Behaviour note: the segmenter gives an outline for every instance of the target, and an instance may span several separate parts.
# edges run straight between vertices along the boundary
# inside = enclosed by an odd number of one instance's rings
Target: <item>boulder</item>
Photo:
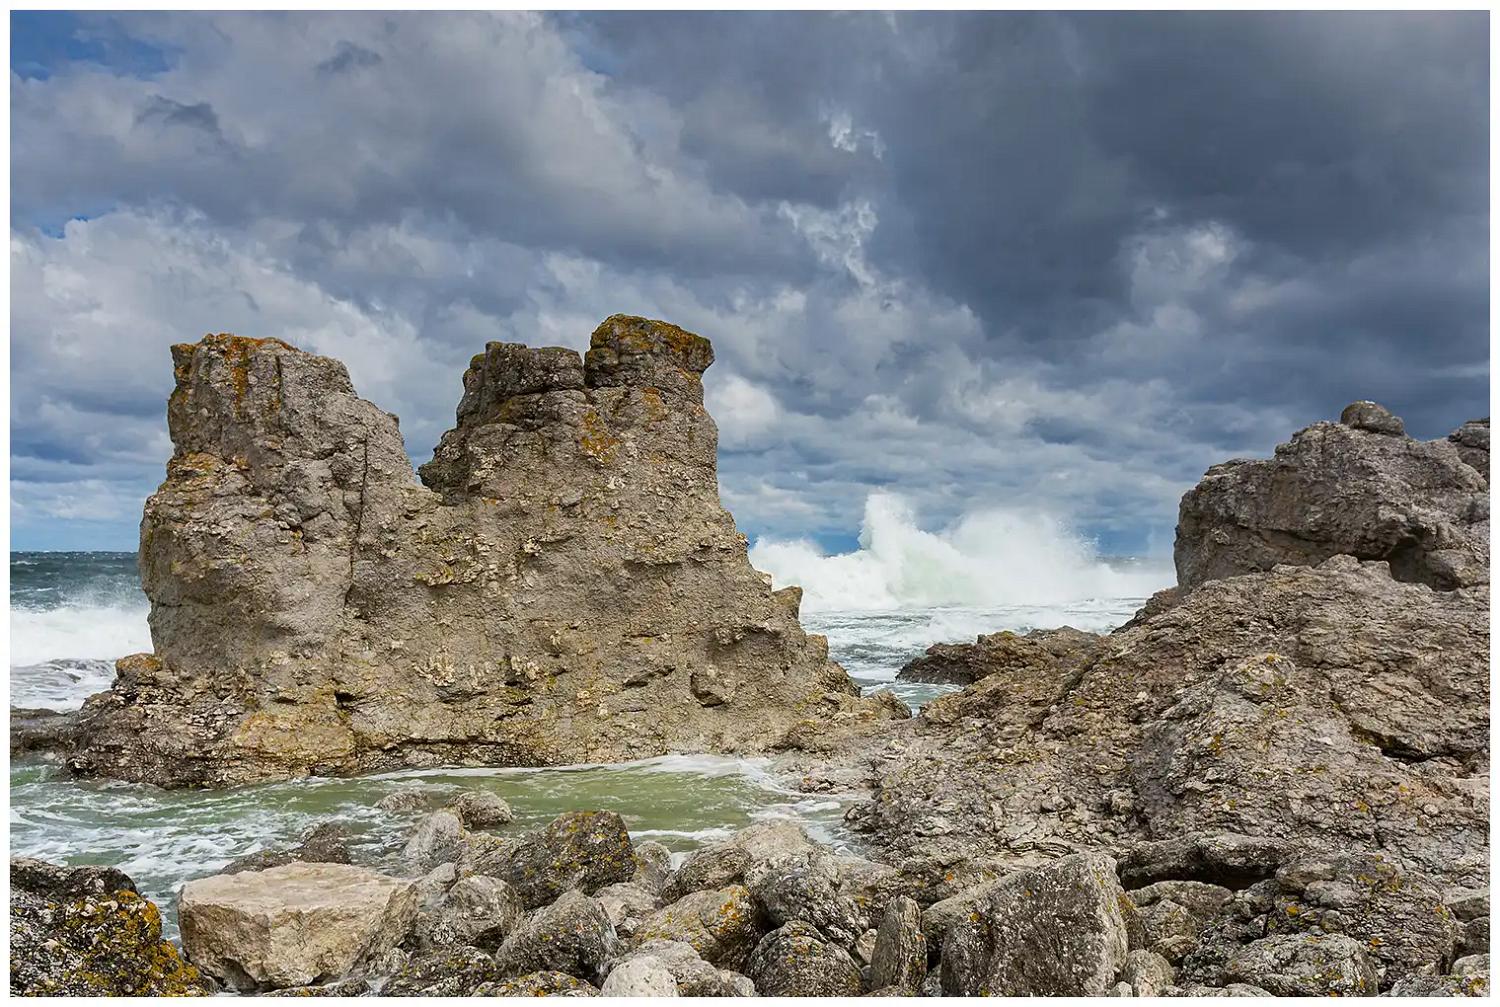
[[[632,938],[640,925],[660,908],[659,899],[635,882],[614,884],[600,889],[594,894],[622,938]]]
[[[731,885],[723,889],[694,892],[650,915],[635,928],[634,941],[637,947],[653,940],[679,941],[689,945],[708,963],[739,972],[760,938],[759,914],[748,890],[742,885]]]
[[[387,794],[376,802],[376,807],[381,810],[397,813],[410,813],[428,808],[436,798],[433,788],[420,784],[412,784],[403,786]]]
[[[575,890],[590,894],[607,885],[630,880],[637,870],[632,843],[622,818],[613,812],[571,812],[558,816],[548,826],[519,840],[485,838],[470,844],[460,863],[460,873],[478,873],[500,878],[513,886],[528,909],[551,903],[565,892]]]
[[[1225,969],[1225,980],[1253,985],[1277,996],[1374,996],[1379,988],[1378,974],[1362,943],[1346,935],[1334,933],[1317,936],[1306,934],[1281,934],[1255,941],[1237,950],[1230,958]]]
[[[864,988],[859,968],[845,950],[824,940],[813,926],[799,921],[789,923],[766,935],[756,946],[747,964],[746,973],[761,996],[859,996]]]
[[[642,943],[610,963],[610,970],[637,958],[647,958],[665,967],[673,977],[679,995],[687,997],[754,996],[756,992],[753,984],[747,977],[731,971],[718,968],[704,961],[690,944],[671,940],[653,939]]]
[[[928,949],[922,929],[921,912],[914,900],[900,895],[889,903],[877,929],[874,946],[870,956],[869,985],[875,989],[898,988],[914,994],[920,987],[928,971]]]
[[[744,883],[747,871],[753,867],[775,863],[796,856],[813,856],[822,853],[800,825],[784,821],[769,821],[749,826],[728,839],[691,852],[667,881],[661,895],[669,901],[674,901],[689,893]]]
[[[493,950],[513,931],[524,916],[525,911],[519,897],[511,886],[500,879],[477,875],[459,879],[443,893],[435,906],[419,915],[413,933],[418,945],[425,948],[444,948],[464,946]]]
[[[559,971],[583,979],[594,980],[614,951],[617,936],[605,912],[598,902],[577,892],[567,892],[555,902],[524,919],[503,942],[494,957],[503,975],[514,976],[541,971]]]
[[[184,948],[195,965],[238,990],[253,991],[321,983],[346,976],[362,964],[400,943],[410,928],[417,912],[415,883],[346,864],[294,863],[261,871],[220,875],[188,882],[181,890],[178,908]]]
[[[403,851],[403,858],[410,867],[419,871],[426,871],[443,863],[455,862],[459,856],[463,845],[464,827],[458,815],[449,810],[440,810],[427,815],[412,832]]]
[[[1269,933],[1341,933],[1361,943],[1381,975],[1441,974],[1453,960],[1464,935],[1462,925],[1445,903],[1443,891],[1428,880],[1408,874],[1390,858],[1381,854],[1335,854],[1299,857],[1283,865],[1276,874],[1277,893],[1266,920]]]
[[[676,997],[680,995],[673,973],[664,962],[649,956],[636,956],[622,962],[611,970],[601,986],[601,995],[624,997]]]
[[[211,994],[214,986],[194,966],[184,961],[174,946],[162,938],[160,913],[155,905],[138,894],[128,876],[108,867],[70,868],[27,858],[12,858],[10,876],[10,988],[12,996],[175,996]]]
[[[473,996],[482,984],[500,981],[504,977],[494,959],[478,949],[460,946],[442,948],[421,954],[411,959],[386,980],[380,990],[380,996]]]
[[[944,941],[941,965],[943,991],[949,995],[1001,995],[1006,996],[1101,995],[1112,990],[1128,953],[1127,923],[1121,908],[1126,898],[1116,877],[1114,860],[1099,854],[1075,854],[1037,868],[1012,874],[989,889],[974,905],[973,917],[949,929]]]
[[[1268,460],[1237,460],[1214,466],[1181,502],[1175,552],[1179,586],[1189,591],[1210,580],[1271,569],[1278,564],[1315,565],[1340,554],[1388,562],[1396,580],[1426,584],[1443,591],[1488,581],[1488,479],[1466,461],[1457,442],[1447,439],[1425,442],[1406,437],[1398,420],[1372,403],[1355,403],[1340,423],[1318,423],[1297,433]]]
[[[871,916],[906,884],[895,869],[855,857],[835,855],[817,847],[804,851],[753,863],[745,870],[745,883],[772,928],[797,920],[815,925],[827,940],[851,951],[860,935],[879,921]]]
[[[546,996],[587,997],[600,995],[599,989],[587,982],[567,974],[551,970],[544,970],[492,983],[483,984],[475,990],[475,995],[485,997],[541,997]]]
[[[492,792],[480,790],[464,792],[450,804],[448,809],[457,815],[465,827],[474,829],[489,828],[510,823],[514,820],[514,813],[508,803]]]
[[[164,482],[145,504],[139,551],[156,652],[121,659],[113,687],[86,702],[68,763],[76,772],[175,787],[220,787],[314,775],[342,775],[436,765],[532,766],[624,761],[680,751],[767,752],[799,725],[896,716],[883,702],[867,699],[748,560],[746,540],[719,502],[716,429],[703,404],[701,373],[714,359],[709,341],[665,322],[616,315],[595,329],[588,353],[493,342],[469,363],[454,424],[415,478],[395,418],[357,395],[343,365],[278,341],[221,334],[172,348],[176,386],[166,410],[174,450]]]
[[[1382,406],[1366,399],[1349,404],[1341,413],[1339,423],[1349,427],[1374,433],[1395,436],[1405,436],[1404,422]]]
[[[1166,958],[1151,950],[1135,950],[1128,953],[1119,976],[1120,981],[1129,987],[1132,997],[1159,997],[1173,985],[1177,971]]]
[[[633,853],[637,869],[631,880],[634,884],[654,895],[661,895],[672,873],[672,854],[662,843],[651,840],[634,844]]]
[[[256,851],[232,860],[220,873],[227,874],[261,870],[296,862],[330,863],[349,864],[352,860],[346,830],[336,822],[324,822],[305,833],[297,845],[289,849]]]

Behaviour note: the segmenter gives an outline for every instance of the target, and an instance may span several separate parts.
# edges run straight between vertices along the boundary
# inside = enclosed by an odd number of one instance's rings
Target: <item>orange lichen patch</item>
[[[666,418],[668,413],[661,394],[657,388],[647,386],[640,391],[649,422],[658,422]]]
[[[234,388],[236,404],[242,403],[248,392],[251,357],[265,347],[272,346],[286,350],[296,350],[289,344],[276,338],[260,338],[239,336],[228,333],[208,334],[200,342],[200,346],[216,349],[222,354],[231,370],[231,382]]]
[[[584,415],[581,424],[581,430],[578,441],[580,447],[589,457],[606,464],[612,461],[621,442],[620,438],[613,436],[596,411],[590,408]]]
[[[617,346],[639,353],[650,353],[665,349],[689,360],[700,355],[712,359],[711,343],[706,339],[665,321],[618,314],[609,317],[596,328],[591,337],[591,348],[605,348]]]

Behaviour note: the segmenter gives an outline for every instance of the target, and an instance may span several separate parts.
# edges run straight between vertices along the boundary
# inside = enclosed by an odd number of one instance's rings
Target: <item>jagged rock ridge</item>
[[[1448,438],[1426,442],[1407,437],[1401,420],[1373,402],[1356,402],[1345,409],[1338,423],[1320,422],[1298,432],[1268,460],[1233,460],[1213,467],[1181,501],[1175,556],[1179,586],[1187,591],[1208,580],[1268,569],[1279,563],[1314,565],[1339,553],[1388,562],[1397,580],[1420,582],[1442,590],[1489,581],[1488,420],[1470,421]]]
[[[163,784],[216,786],[309,774],[338,774],[432,764],[540,765],[623,760],[678,751],[758,751],[776,744],[790,729],[842,718],[891,716],[892,706],[863,700],[820,638],[801,631],[798,590],[775,591],[748,563],[745,540],[717,498],[715,425],[703,406],[700,375],[714,359],[709,341],[665,323],[615,315],[594,331],[589,353],[491,342],[466,371],[457,422],[415,480],[395,418],[356,395],[344,365],[279,342],[217,334],[173,349],[176,383],[167,414],[175,453],[143,516],[140,559],[155,652],[121,660],[113,689],[88,700],[69,762],[77,772]]]

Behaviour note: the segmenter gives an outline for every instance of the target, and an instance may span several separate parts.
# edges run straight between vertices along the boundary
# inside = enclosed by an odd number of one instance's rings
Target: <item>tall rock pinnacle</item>
[[[141,571],[151,610],[154,653],[122,659],[113,688],[87,701],[70,764],[77,772],[176,786],[219,786],[313,774],[329,775],[443,764],[541,765],[634,759],[678,751],[756,752],[821,722],[892,716],[891,705],[861,698],[820,637],[802,632],[795,589],[776,591],[748,563],[745,540],[718,501],[715,425],[703,406],[700,375],[714,359],[709,341],[663,322],[615,315],[595,330],[588,353],[493,342],[469,364],[454,426],[415,479],[394,417],[357,396],[342,364],[274,341],[217,335],[173,349],[177,385],[168,409],[175,451],[164,483],[147,503],[141,529]]]

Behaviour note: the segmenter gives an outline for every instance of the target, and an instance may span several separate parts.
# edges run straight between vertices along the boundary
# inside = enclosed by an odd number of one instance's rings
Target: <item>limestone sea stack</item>
[[[678,751],[745,753],[772,749],[793,729],[895,715],[892,704],[860,699],[854,683],[798,621],[799,590],[777,590],[748,563],[746,540],[718,499],[715,424],[704,408],[701,375],[714,359],[710,341],[663,322],[617,315],[600,324],[584,357],[569,349],[492,343],[467,368],[456,424],[415,477],[395,418],[357,395],[343,364],[273,340],[220,335],[173,347],[176,383],[167,412],[174,449],[166,480],[145,505],[139,556],[155,652],[121,659],[113,687],[86,702],[67,761],[76,772],[173,786],[225,786],[311,774],[332,775],[441,764],[544,765],[626,760]]]

